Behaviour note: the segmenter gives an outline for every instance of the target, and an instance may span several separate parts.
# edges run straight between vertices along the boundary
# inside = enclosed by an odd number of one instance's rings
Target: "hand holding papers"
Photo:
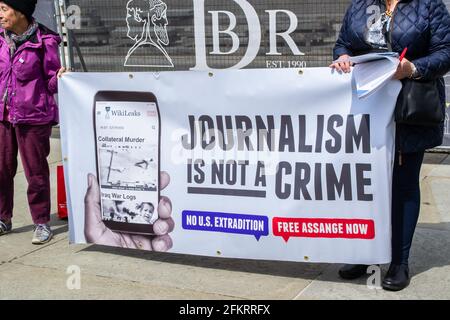
[[[400,62],[398,53],[392,52],[381,52],[379,53],[371,53],[364,55],[357,56],[349,58],[349,61],[355,65],[353,72],[355,78],[358,98],[362,98],[368,96],[376,90],[386,84],[390,80],[396,72]]]

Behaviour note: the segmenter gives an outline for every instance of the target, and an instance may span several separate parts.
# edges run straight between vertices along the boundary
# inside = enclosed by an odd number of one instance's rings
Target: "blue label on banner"
[[[182,211],[182,223],[183,229],[228,233],[252,235],[259,241],[261,236],[268,236],[269,232],[268,225],[268,217],[264,216],[212,212],[190,211]]]

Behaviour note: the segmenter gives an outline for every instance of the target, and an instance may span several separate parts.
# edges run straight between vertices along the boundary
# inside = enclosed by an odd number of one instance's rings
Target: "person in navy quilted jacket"
[[[407,47],[406,57],[402,60],[394,77],[400,80],[408,78],[428,80],[437,79],[442,107],[445,108],[445,86],[443,76],[450,71],[450,15],[442,0],[353,0],[346,13],[339,37],[334,48],[334,63],[330,66],[340,72],[348,73],[351,69],[348,57],[379,51],[394,51],[400,53]],[[395,291],[401,290],[408,286],[410,281],[408,262],[411,245],[420,210],[420,195],[419,176],[425,150],[442,144],[444,124],[429,127],[396,124],[396,154],[393,174],[392,201],[392,262],[382,284],[384,289]],[[355,279],[365,274],[367,269],[366,265],[347,265],[339,270],[340,276],[346,279]]]

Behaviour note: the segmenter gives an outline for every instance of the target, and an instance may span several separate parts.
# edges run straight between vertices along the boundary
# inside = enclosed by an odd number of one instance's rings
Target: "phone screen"
[[[156,102],[116,101],[95,101],[95,121],[98,176],[101,192],[102,219],[106,222],[113,222],[114,227],[125,223],[129,227],[119,228],[122,232],[144,233],[152,233],[143,230],[154,230],[141,228],[145,225],[152,225],[158,218],[159,186],[159,119],[158,108]],[[140,225],[139,232],[128,225]]]

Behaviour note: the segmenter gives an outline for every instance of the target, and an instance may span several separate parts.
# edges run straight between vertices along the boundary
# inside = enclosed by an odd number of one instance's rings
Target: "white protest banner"
[[[350,75],[333,73],[328,67],[298,71],[293,69],[267,70],[230,70],[213,72],[113,73],[65,74],[60,83],[61,130],[70,222],[70,240],[74,243],[94,242],[101,244],[196,255],[293,261],[372,264],[390,262],[390,195],[395,129],[392,115],[401,84],[394,80],[365,99],[357,99]]]

